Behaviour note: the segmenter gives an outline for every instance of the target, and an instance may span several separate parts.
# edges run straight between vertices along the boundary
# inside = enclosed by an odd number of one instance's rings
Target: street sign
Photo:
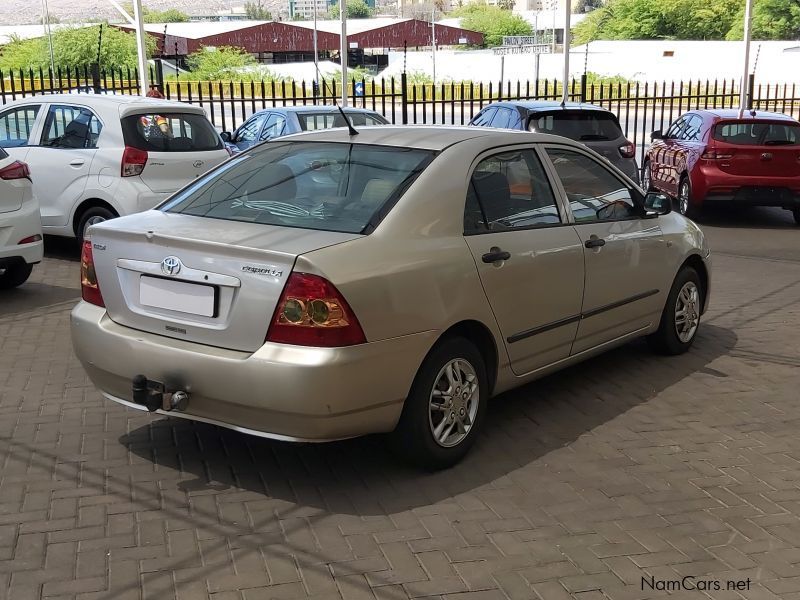
[[[495,55],[517,54],[538,54],[551,53],[553,48],[548,44],[529,44],[525,45],[505,45],[492,48]]]
[[[364,95],[364,83],[362,82],[356,82],[355,85],[355,96],[358,97],[363,97]]]

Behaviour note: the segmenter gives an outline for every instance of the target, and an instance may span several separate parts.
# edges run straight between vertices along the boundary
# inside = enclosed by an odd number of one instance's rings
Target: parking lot
[[[80,294],[76,242],[48,239],[45,259],[24,287],[0,295],[0,598],[165,599],[247,600],[296,598],[394,600],[423,597],[470,600],[533,599],[631,600],[649,598],[800,599],[800,301],[800,233],[788,211],[761,209],[731,214],[711,213],[704,226],[713,249],[714,275],[711,307],[692,351],[676,358],[658,357],[639,341],[493,400],[486,426],[472,453],[458,467],[439,473],[421,473],[395,461],[379,437],[317,446],[273,442],[190,421],[151,416],[101,400],[73,355],[69,334],[69,313]]]

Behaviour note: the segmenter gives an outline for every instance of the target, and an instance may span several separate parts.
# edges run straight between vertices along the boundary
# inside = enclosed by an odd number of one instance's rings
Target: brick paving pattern
[[[207,425],[139,413],[101,400],[72,353],[68,327],[69,311],[79,295],[74,251],[51,251],[29,285],[0,297],[0,600],[69,600],[211,599],[218,600],[316,599],[579,600],[697,599],[800,600],[800,233],[781,217],[768,216],[762,226],[738,222],[708,229],[715,252],[713,304],[692,352],[674,359],[655,356],[637,342],[493,400],[485,430],[467,461],[444,473],[419,473],[396,462],[378,437],[320,446],[270,442]],[[642,579],[662,586],[685,577],[721,582],[721,591],[651,589]]]

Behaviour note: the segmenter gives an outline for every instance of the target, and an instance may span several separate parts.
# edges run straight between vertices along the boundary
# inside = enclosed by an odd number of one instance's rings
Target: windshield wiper
[[[579,136],[578,141],[598,141],[609,140],[610,138],[604,135],[598,134],[587,134]]]

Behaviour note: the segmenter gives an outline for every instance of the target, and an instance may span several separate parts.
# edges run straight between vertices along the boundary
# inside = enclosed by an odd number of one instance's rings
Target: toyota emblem
[[[162,260],[161,264],[161,268],[162,272],[168,275],[175,275],[179,273],[182,267],[182,264],[179,258],[175,256],[169,256]]]
[[[194,160],[193,167],[195,168],[199,168],[203,166],[204,165],[204,161],[200,160],[196,160],[195,162]]]

